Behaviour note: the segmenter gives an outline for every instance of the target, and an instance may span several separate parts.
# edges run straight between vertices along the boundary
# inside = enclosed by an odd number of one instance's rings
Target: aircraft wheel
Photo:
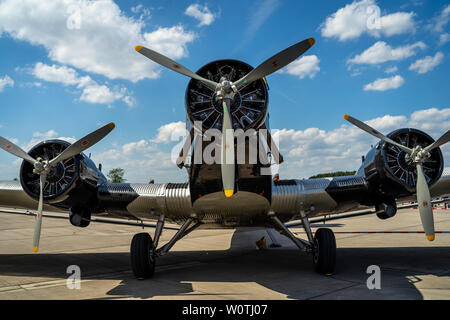
[[[88,209],[86,209],[78,207],[73,207],[69,212],[69,220],[73,226],[84,228],[88,226],[89,226],[91,217],[91,211]]]
[[[155,264],[155,259],[151,252],[153,245],[152,239],[148,233],[141,233],[134,235],[132,240],[130,249],[131,263],[132,269],[134,274],[137,279],[143,279],[150,278],[154,274]]]
[[[316,231],[314,238],[315,240],[315,244],[313,256],[314,267],[316,272],[322,274],[327,275],[331,275],[334,271],[336,263],[336,242],[334,234],[332,230],[325,228],[321,228]]]

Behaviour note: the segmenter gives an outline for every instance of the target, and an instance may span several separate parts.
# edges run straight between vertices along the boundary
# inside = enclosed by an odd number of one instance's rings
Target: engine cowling
[[[231,105],[232,123],[233,129],[241,129],[246,130],[252,128],[257,128],[263,124],[268,112],[268,92],[266,83],[263,79],[259,79],[240,89],[235,95]],[[185,98],[186,109],[188,117],[191,122],[202,121],[202,130],[215,129],[222,130],[223,114],[223,107],[215,98],[215,92],[197,80],[191,79],[187,87]],[[212,81],[219,82],[221,77],[225,77],[230,81],[236,81],[253,70],[253,67],[243,62],[236,60],[219,60],[207,64],[198,70],[197,74]]]
[[[417,179],[416,165],[411,162],[408,155],[397,147],[381,140],[366,156],[362,169],[373,191],[379,194],[381,198],[394,198],[402,196],[407,196],[415,192]],[[412,149],[418,145],[424,147],[429,145],[435,141],[427,134],[419,130],[411,128],[403,128],[394,131],[387,135],[391,139]],[[435,148],[430,152],[431,156],[422,164],[428,185],[431,185],[438,181],[442,174],[444,166],[442,153],[440,148]]]
[[[43,193],[44,202],[63,208],[84,207],[93,206],[96,199],[96,187],[107,180],[90,159],[82,153],[57,164],[46,177]],[[39,143],[27,153],[35,159],[40,158],[47,160],[54,158],[68,147],[71,143],[61,140],[49,140]],[[28,161],[23,161],[20,170],[20,180],[23,190],[31,197],[38,200],[40,192],[39,175],[33,172],[34,167]]]
[[[385,142],[382,148],[382,154],[386,167],[385,171],[388,176],[395,181],[401,184],[410,191],[414,192],[416,187],[417,177],[416,165],[410,161],[406,153],[398,148]],[[412,149],[418,145],[425,147],[434,142],[434,139],[427,134],[417,129],[399,129],[389,134],[390,138],[407,146]],[[431,156],[422,165],[428,185],[431,185],[438,181],[443,171],[443,156],[439,147],[430,152]]]

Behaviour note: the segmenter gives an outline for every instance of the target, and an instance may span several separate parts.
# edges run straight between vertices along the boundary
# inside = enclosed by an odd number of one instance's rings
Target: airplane
[[[320,274],[332,275],[336,266],[336,240],[332,229],[320,228],[313,234],[310,223],[312,217],[327,216],[365,208],[374,208],[379,219],[389,219],[396,215],[398,202],[417,200],[426,240],[433,241],[435,236],[431,198],[450,195],[450,172],[445,172],[441,146],[450,140],[450,129],[436,141],[426,133],[413,128],[401,128],[385,135],[349,115],[344,115],[344,119],[380,140],[365,156],[359,169],[354,175],[330,178],[282,180],[277,173],[273,179],[272,164],[282,164],[283,158],[270,134],[267,76],[288,65],[312,47],[316,41],[312,38],[308,38],[281,51],[254,68],[246,63],[236,60],[217,60],[204,65],[195,73],[167,57],[143,46],[135,46],[136,51],[156,63],[190,78],[185,95],[188,134],[176,163],[179,168],[187,170],[189,180],[185,183],[110,183],[84,151],[101,140],[115,128],[115,124],[109,123],[73,143],[55,139],[43,141],[26,152],[7,139],[0,137],[0,148],[24,160],[20,169],[20,181],[0,181],[0,207],[37,209],[33,239],[33,251],[38,252],[42,222],[43,211],[66,211],[71,224],[77,227],[86,227],[99,216],[128,220],[156,222],[153,238],[147,231],[134,235],[130,247],[130,263],[136,279],[145,279],[153,276],[157,259],[168,253],[175,243],[198,228],[236,228],[242,226],[273,228],[291,240],[302,251],[312,256],[314,270]],[[175,234],[166,244],[158,246],[166,222],[181,225]],[[307,236],[301,240],[290,231],[288,222],[300,220]],[[256,160],[251,157],[252,147],[256,147]],[[209,152],[214,160],[202,157]]]

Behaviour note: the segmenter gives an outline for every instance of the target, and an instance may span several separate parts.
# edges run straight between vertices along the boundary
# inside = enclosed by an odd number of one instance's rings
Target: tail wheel
[[[316,231],[314,238],[315,243],[313,259],[315,271],[321,274],[327,275],[331,275],[334,271],[336,263],[336,242],[334,234],[332,230],[325,228],[321,228]]]
[[[148,233],[139,233],[134,236],[132,240],[130,249],[131,263],[132,269],[134,274],[137,279],[143,279],[150,278],[154,274],[155,264],[155,260],[151,252],[153,245],[152,239]]]

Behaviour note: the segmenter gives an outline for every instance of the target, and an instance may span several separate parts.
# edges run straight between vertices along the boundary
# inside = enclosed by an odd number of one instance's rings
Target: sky
[[[171,159],[173,153],[179,152],[186,119],[184,96],[189,79],[157,65],[136,52],[134,46],[143,45],[168,56],[194,71],[213,60],[230,58],[245,61],[254,67],[284,48],[309,37],[315,38],[316,44],[301,57],[277,73],[268,76],[271,128],[286,162],[279,167],[280,178],[306,178],[318,173],[339,170],[357,170],[362,158],[378,140],[345,122],[342,114],[350,114],[386,134],[398,128],[411,127],[423,130],[436,139],[450,128],[450,58],[450,1],[431,0],[291,1],[269,0],[230,1],[70,0],[0,0],[0,135],[16,143],[27,151],[41,140],[59,138],[73,142],[106,123],[114,122],[117,128],[103,140],[86,152],[97,164],[102,163],[104,173],[115,167],[125,168],[125,178],[130,182],[181,182],[187,180],[186,172],[177,168]],[[18,176],[21,161],[3,151],[0,155],[0,180],[10,180]],[[450,147],[442,147],[447,168],[450,160]]]

